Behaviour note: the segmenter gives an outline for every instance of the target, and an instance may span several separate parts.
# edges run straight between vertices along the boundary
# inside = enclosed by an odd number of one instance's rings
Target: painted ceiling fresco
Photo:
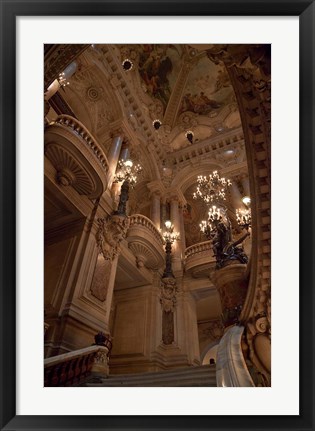
[[[212,116],[216,116],[218,111],[224,107],[227,104],[233,101],[234,97],[234,93],[229,78],[227,71],[222,67],[216,65],[206,57],[202,57],[191,71],[186,85],[179,110],[179,115],[184,112],[189,111],[202,115]]]
[[[177,45],[167,44],[163,45],[157,44],[148,44],[146,45],[140,45],[139,68],[139,73],[145,84],[148,92],[153,97],[159,99],[162,103],[165,109],[167,105],[173,88],[180,69],[180,61],[182,54],[182,49],[181,45]]]

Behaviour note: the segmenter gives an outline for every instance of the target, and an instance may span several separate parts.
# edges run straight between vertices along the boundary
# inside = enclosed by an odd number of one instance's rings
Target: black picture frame
[[[1,341],[0,369],[1,375],[0,387],[1,401],[0,406],[1,430],[121,430],[140,429],[151,430],[191,429],[198,430],[314,430],[314,295],[313,291],[314,275],[314,157],[314,95],[315,9],[314,1],[306,0],[245,0],[149,1],[77,1],[0,0],[1,30],[1,142],[0,146],[1,180],[0,206],[1,210],[0,263],[1,288],[0,295]],[[16,349],[16,291],[16,155],[15,141],[16,129],[15,123],[16,97],[15,79],[16,61],[16,16],[55,16],[129,15],[194,16],[203,15],[226,16],[299,16],[300,32],[300,237],[300,416],[250,416],[221,416],[40,416],[16,416],[16,371],[15,367]],[[290,316],[286,316],[285,331],[290,330]]]

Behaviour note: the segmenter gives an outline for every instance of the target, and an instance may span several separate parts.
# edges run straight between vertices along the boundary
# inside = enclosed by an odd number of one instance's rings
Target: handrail
[[[136,225],[140,225],[145,227],[149,229],[157,240],[159,242],[163,245],[163,239],[161,234],[152,221],[147,217],[141,214],[134,214],[129,217],[130,223],[129,230],[132,226]]]
[[[62,114],[57,117],[56,120],[51,123],[50,122],[50,126],[57,125],[68,127],[81,137],[99,160],[101,164],[106,171],[108,170],[109,166],[107,158],[105,154],[100,146],[97,141],[84,125],[75,118],[68,115]]]
[[[186,259],[191,256],[205,251],[213,249],[212,248],[212,242],[210,241],[203,241],[205,242],[201,242],[188,247],[185,250],[185,259]]]
[[[44,387],[59,386],[70,386],[82,382],[93,370],[93,366],[97,363],[107,361],[108,348],[97,345],[92,346],[63,354],[44,359]]]

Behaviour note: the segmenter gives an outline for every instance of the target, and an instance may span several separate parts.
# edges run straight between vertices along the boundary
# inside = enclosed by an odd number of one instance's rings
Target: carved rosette
[[[161,303],[163,311],[167,313],[175,311],[177,287],[175,278],[169,277],[164,277],[166,278],[162,278],[161,287],[160,303]]]
[[[98,229],[96,235],[96,241],[99,252],[106,260],[112,260],[119,254],[120,250],[120,243],[126,236],[127,231],[129,227],[129,218],[125,216],[119,215],[113,215],[98,219]]]

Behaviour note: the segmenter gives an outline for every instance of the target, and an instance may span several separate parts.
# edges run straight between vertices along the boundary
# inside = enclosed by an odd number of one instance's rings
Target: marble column
[[[244,177],[242,180],[242,184],[244,193],[244,196],[246,196],[250,197],[249,179],[248,177]]]
[[[130,155],[130,149],[129,142],[125,141],[124,141],[121,147],[120,155],[119,159],[124,161],[129,159]]]
[[[230,187],[230,193],[232,200],[233,205],[235,209],[242,208],[243,206],[242,200],[242,196],[236,182],[233,181],[231,186]]]
[[[113,139],[109,150],[107,156],[108,161],[109,165],[108,176],[108,189],[110,189],[112,185],[118,162],[122,145],[123,139],[124,138],[120,135],[116,135]]]
[[[179,210],[179,202],[177,197],[172,197],[171,199],[170,210],[170,219],[174,227],[174,231],[179,233],[181,232],[181,228]],[[182,246],[181,239],[175,241],[172,246],[173,265],[173,269],[176,273],[177,272],[182,270],[181,263]]]
[[[47,102],[57,91],[58,91],[60,87],[58,79],[55,79],[49,87],[48,87],[44,97]],[[66,67],[63,71],[64,75],[64,78],[68,80],[75,73],[77,69],[77,63],[78,62],[74,61]]]
[[[165,200],[163,199],[160,204],[161,205],[160,214],[160,224],[161,228],[164,228],[165,221],[169,218],[167,212],[167,204]]]
[[[183,206],[180,206],[179,208],[180,226],[180,234],[182,249],[182,258],[184,258],[184,254],[186,247],[185,230],[184,223]]]
[[[151,196],[151,201],[150,216],[152,221],[158,230],[159,228],[160,230],[160,195],[156,193],[152,193]]]

